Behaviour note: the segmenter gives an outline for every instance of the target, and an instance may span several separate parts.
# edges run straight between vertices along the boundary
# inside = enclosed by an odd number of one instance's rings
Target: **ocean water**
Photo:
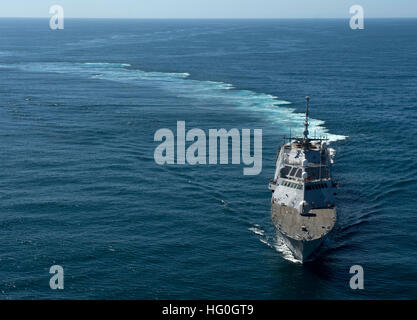
[[[350,30],[348,20],[67,20],[63,31],[51,31],[47,19],[0,19],[0,298],[5,299],[293,299],[417,299],[416,191],[417,151],[417,19],[366,20],[365,30]],[[276,153],[284,134],[301,132],[305,95],[311,96],[311,134],[328,136],[336,153],[334,175],[340,186],[337,198],[338,223],[315,263],[300,265],[277,237],[270,218],[270,191],[266,188],[273,173]],[[187,128],[263,129],[263,170],[258,176],[243,176],[243,165],[182,165],[160,166],[154,162],[154,133],[161,128],[176,129],[177,120],[185,120]],[[54,263],[64,267],[65,290],[51,290],[49,269]],[[349,286],[351,265],[360,265],[364,268],[365,290],[352,290]]]

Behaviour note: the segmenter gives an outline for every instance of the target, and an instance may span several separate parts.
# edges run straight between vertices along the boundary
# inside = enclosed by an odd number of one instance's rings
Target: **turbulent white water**
[[[264,114],[264,118],[277,124],[281,125],[284,129],[289,128],[293,128],[293,134],[297,135],[301,135],[302,131],[300,124],[303,122],[304,114],[295,112],[293,108],[288,107],[291,103],[269,94],[259,93],[249,90],[241,90],[236,88],[231,84],[221,82],[196,80],[190,79],[190,73],[178,73],[148,72],[131,68],[131,64],[121,63],[24,63],[26,64],[5,65],[1,65],[0,68],[13,67],[32,72],[46,72],[76,74],[83,75],[92,78],[127,83],[134,85],[148,85],[162,89],[176,94],[176,96],[197,99],[218,101],[224,104],[229,104],[246,111],[255,112]],[[315,119],[310,119],[310,133],[318,137],[325,136],[331,141],[344,140],[346,136],[331,134],[325,126],[323,121]]]
[[[291,262],[296,263],[301,263],[301,261],[295,258],[293,254],[290,249],[289,249],[281,238],[277,235],[273,236],[275,237],[270,237],[266,235],[264,230],[261,229],[259,225],[255,224],[254,226],[248,229],[249,230],[258,236],[259,240],[266,245],[271,248],[275,250],[281,254],[283,258]]]

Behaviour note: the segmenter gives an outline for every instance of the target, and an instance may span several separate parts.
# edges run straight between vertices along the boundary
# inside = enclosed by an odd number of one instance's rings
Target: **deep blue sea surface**
[[[302,299],[417,298],[417,220],[416,216],[417,160],[417,19],[366,20],[365,30],[351,30],[346,20],[65,20],[65,30],[50,31],[48,19],[0,19],[0,298],[5,299],[63,298],[70,299],[195,299],[199,298]],[[315,263],[304,265],[297,263],[276,235],[270,217],[270,191],[266,188],[273,173],[276,153],[284,135],[301,129],[305,95],[311,96],[312,133],[328,135],[336,152],[334,175],[340,186],[337,198],[338,223]],[[187,128],[263,129],[263,170],[258,176],[243,176],[243,165],[157,165],[154,160],[154,133],[161,128],[176,130],[177,120],[185,120]],[[65,269],[65,290],[49,289],[49,268],[56,263]],[[364,267],[365,290],[351,290],[349,268],[356,263]]]

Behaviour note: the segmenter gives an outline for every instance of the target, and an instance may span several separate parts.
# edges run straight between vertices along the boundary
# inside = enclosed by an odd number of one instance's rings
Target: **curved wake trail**
[[[236,88],[231,84],[222,82],[195,80],[189,78],[190,74],[186,73],[177,73],[149,72],[132,68],[130,64],[116,63],[71,63],[64,62],[60,63],[28,63],[5,65],[0,65],[0,68],[16,68],[30,72],[47,72],[84,75],[89,78],[120,82],[135,85],[148,85],[168,91],[176,94],[177,96],[204,100],[210,99],[215,101],[217,99],[222,103],[226,103],[247,111],[261,113],[265,114],[265,119],[268,119],[274,123],[282,125],[286,131],[288,127],[295,128],[293,133],[299,135],[302,133],[302,128],[299,124],[303,122],[304,114],[295,112],[295,109],[288,107],[292,102],[280,100],[275,96],[263,93],[259,93],[249,90],[241,90]],[[325,126],[323,121],[315,119],[310,119],[310,132],[314,133],[318,136],[327,136],[330,141],[344,140],[346,136],[330,134]]]

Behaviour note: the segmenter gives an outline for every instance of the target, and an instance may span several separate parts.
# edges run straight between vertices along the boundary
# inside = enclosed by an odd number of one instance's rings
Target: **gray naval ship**
[[[271,209],[272,220],[283,240],[293,253],[296,259],[303,263],[314,259],[318,249],[335,225],[337,215],[334,201],[337,185],[332,179],[331,168],[333,162],[334,150],[328,147],[328,138],[310,138],[308,129],[309,123],[309,97],[306,97],[306,111],[303,137],[284,137],[284,143],[280,149],[277,156],[274,178],[270,180],[269,189],[272,190]]]

